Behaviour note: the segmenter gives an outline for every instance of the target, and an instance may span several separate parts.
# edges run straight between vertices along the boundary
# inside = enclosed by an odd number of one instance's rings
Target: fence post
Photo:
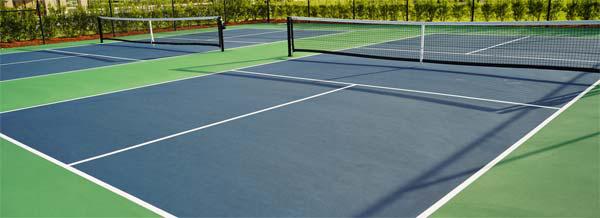
[[[406,10],[405,8],[406,16],[406,21],[409,21],[409,0],[406,0]]]
[[[40,28],[42,37],[42,41],[44,45],[45,43],[45,37],[44,26],[42,18],[41,13],[39,2],[40,1],[36,0],[36,10],[38,17]]]
[[[174,0],[171,0],[172,13],[172,17],[174,18],[176,17],[175,10]],[[177,28],[176,21],[173,21],[173,28],[176,32]]]
[[[551,4],[551,0],[548,0],[547,11],[547,21],[550,21],[551,19],[551,6],[552,8]]]
[[[225,28],[227,21],[227,3],[226,5],[227,1],[225,0],[223,0],[223,26]]]
[[[310,9],[310,0],[307,0],[307,17],[310,17],[311,16]]]
[[[474,20],[475,10],[475,0],[472,0],[471,9],[471,22],[475,21]]]
[[[270,23],[270,0],[266,0],[267,14],[267,23]]]
[[[356,7],[355,0],[352,0],[352,11],[353,19],[356,19]]]
[[[112,4],[112,0],[108,0],[109,4],[109,9],[110,17],[114,17]],[[111,22],[111,31],[114,38],[116,36],[115,33],[114,21],[112,19]]]

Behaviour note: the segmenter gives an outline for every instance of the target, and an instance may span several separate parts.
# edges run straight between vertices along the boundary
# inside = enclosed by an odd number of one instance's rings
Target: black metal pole
[[[109,9],[110,17],[114,17],[112,4],[112,0],[108,0],[109,2]],[[117,36],[115,34],[115,27],[114,22],[115,21],[111,20],[111,30],[113,37]]]
[[[550,21],[551,19],[551,6],[552,8],[551,4],[551,0],[548,0],[547,11],[547,21]]]
[[[175,10],[174,0],[171,0],[172,13],[172,17],[174,18],[176,17]],[[176,21],[173,21],[173,28],[176,32],[177,29],[177,26]]]
[[[266,0],[266,4],[267,10],[266,8],[267,12],[267,23],[270,23],[270,0]]]
[[[287,17],[287,33],[288,51],[288,57],[292,57],[292,52],[293,54],[292,47],[292,25],[292,21],[291,17]]]
[[[225,0],[223,0],[223,24],[224,28],[227,22],[227,3],[226,5],[227,1]]]
[[[353,19],[356,19],[356,7],[355,0],[352,0],[352,11]]]
[[[98,25],[98,30],[100,38],[100,43],[103,43],[103,33],[102,22],[100,17],[97,17]]]
[[[406,17],[406,21],[409,21],[409,0],[406,0],[405,4],[406,3],[405,9]]]
[[[311,16],[310,9],[310,0],[307,0],[307,16],[310,17]]]
[[[472,0],[471,11],[471,22],[475,21],[474,20],[475,8],[475,0]]]
[[[222,52],[224,52],[225,48],[224,41],[224,37],[223,33],[224,25],[222,20],[221,17],[218,17],[218,29],[219,45],[221,49]]]
[[[36,10],[38,17],[41,32],[42,40],[43,44],[45,44],[45,35],[44,26],[42,18],[41,13],[39,2],[40,1],[36,0]]]

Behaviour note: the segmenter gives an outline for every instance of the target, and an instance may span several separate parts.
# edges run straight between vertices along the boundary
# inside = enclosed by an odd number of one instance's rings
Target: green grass
[[[157,215],[140,206],[103,188],[92,183],[83,178],[45,160],[23,149],[4,140],[0,140],[0,217],[87,217],[91,216],[100,217],[158,217]]]
[[[432,217],[598,217],[600,206],[600,86],[596,88],[567,110],[506,158],[435,213]]]

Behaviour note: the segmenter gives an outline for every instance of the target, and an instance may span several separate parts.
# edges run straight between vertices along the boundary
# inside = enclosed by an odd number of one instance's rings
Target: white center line
[[[516,39],[505,42],[488,47],[466,53],[467,55],[476,53],[487,50],[493,48],[508,44],[525,39],[529,38],[531,36],[527,36],[523,37]]]
[[[254,72],[242,70],[231,70],[234,72],[272,77],[284,78],[291,79],[309,81],[327,83],[342,85],[352,85],[370,88],[382,89],[389,90],[407,92],[432,95],[466,99],[482,101],[523,106],[542,108],[557,110],[561,108],[555,107],[547,106],[515,102],[499,100],[482,98],[450,94],[434,92],[416,90],[397,88],[381,86],[371,85],[356,83],[351,83],[336,81],[315,79],[299,77],[278,75],[274,74],[270,74]]]
[[[340,88],[336,89],[325,92],[285,103],[267,108],[249,113],[241,115],[217,122],[206,125],[174,134],[159,138],[139,144],[125,147],[125,148],[106,153],[78,161],[68,164],[70,166],[74,166],[83,163],[102,158],[134,149],[142,147],[150,144],[162,141],[190,133],[222,124],[254,115],[272,110],[283,107],[315,98],[336,92],[353,87],[354,83]]]

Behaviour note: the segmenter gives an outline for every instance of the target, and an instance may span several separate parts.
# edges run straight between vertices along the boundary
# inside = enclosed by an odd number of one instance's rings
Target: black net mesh
[[[467,23],[439,23],[351,20],[318,18],[293,17],[289,19],[291,30],[292,51],[301,51],[347,55],[374,58],[437,63],[489,66],[540,68],[600,72],[600,21],[544,22],[514,22],[510,23],[496,22],[479,23],[475,22]],[[330,34],[310,36],[301,39],[294,36],[298,33],[316,33],[320,31],[334,31]]]

